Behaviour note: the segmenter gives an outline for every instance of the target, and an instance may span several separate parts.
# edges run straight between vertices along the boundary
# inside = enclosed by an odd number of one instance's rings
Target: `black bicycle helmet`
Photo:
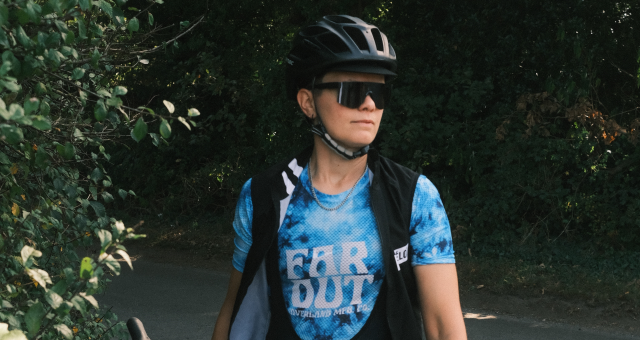
[[[390,77],[396,76],[395,71],[397,67],[395,51],[389,43],[386,36],[376,27],[365,22],[358,18],[345,15],[331,15],[324,17],[319,21],[300,30],[294,39],[292,49],[285,60],[286,64],[286,75],[287,97],[292,100],[296,100],[298,90],[307,86],[312,81],[314,76],[320,75],[329,71],[347,71],[365,73],[381,74]]]

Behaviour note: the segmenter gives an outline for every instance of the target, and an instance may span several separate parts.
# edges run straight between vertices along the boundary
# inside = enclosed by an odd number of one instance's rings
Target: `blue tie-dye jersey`
[[[357,184],[352,194],[341,208],[335,211],[326,211],[319,207],[312,196],[307,168],[305,168],[293,193],[278,235],[278,241],[280,253],[279,265],[285,304],[295,330],[302,339],[351,339],[364,325],[374,305],[384,277],[380,240],[370,203],[369,187],[372,174],[368,171]],[[412,265],[439,263],[454,263],[450,229],[447,217],[436,189],[425,176],[420,176],[414,194],[410,229],[412,254]],[[243,187],[237,206],[234,225],[237,235],[235,240],[236,248],[233,259],[233,266],[242,273],[251,242],[252,204],[249,180]],[[331,207],[338,205],[349,191],[336,195],[326,195],[316,190],[317,196],[324,206]]]

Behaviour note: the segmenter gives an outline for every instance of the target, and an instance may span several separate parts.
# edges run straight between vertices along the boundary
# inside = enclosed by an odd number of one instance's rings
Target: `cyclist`
[[[241,191],[233,224],[237,235],[229,288],[214,330],[212,339],[421,339],[423,325],[428,339],[467,339],[462,317],[449,223],[437,190],[428,179],[381,156],[369,146],[377,134],[384,108],[389,102],[390,82],[396,75],[396,55],[387,38],[378,28],[354,17],[337,15],[327,16],[298,32],[286,61],[286,77],[288,96],[296,101],[311,124],[314,135],[314,144],[295,157],[284,161],[247,181]]]

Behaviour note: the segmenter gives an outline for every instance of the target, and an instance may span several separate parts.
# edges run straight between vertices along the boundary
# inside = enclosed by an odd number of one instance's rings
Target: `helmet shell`
[[[345,15],[332,15],[324,17],[319,21],[300,30],[294,38],[292,49],[285,60],[286,64],[286,77],[287,95],[289,99],[295,100],[299,89],[307,85],[316,76],[333,70],[380,74],[387,76],[395,76],[397,67],[395,51],[389,43],[385,34],[376,27],[365,22],[358,18]]]

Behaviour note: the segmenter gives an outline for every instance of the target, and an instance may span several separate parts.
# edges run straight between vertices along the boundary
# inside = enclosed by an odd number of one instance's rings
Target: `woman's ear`
[[[297,96],[297,100],[300,107],[303,112],[307,118],[312,120],[315,119],[316,114],[312,91],[304,88],[303,88],[298,91]]]

